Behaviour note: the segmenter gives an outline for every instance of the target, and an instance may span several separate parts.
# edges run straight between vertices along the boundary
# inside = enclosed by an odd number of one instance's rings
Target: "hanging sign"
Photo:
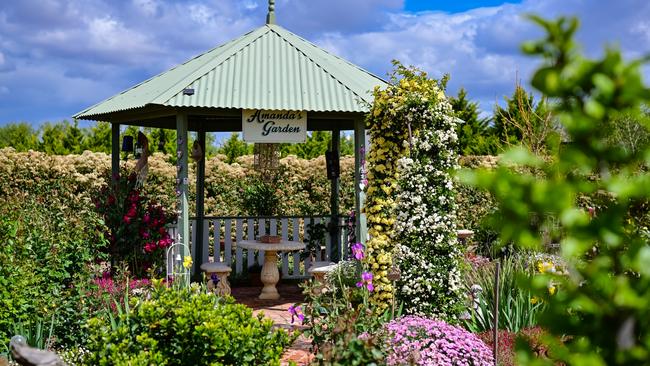
[[[307,124],[307,113],[304,111],[280,111],[255,109],[251,110],[245,109],[242,112],[242,123],[243,139],[247,142],[270,143],[304,143],[306,140]]]

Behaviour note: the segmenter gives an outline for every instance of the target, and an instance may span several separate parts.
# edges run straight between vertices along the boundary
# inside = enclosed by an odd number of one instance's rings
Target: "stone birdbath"
[[[277,266],[277,251],[292,251],[305,249],[305,244],[297,241],[288,241],[282,240],[278,243],[263,243],[252,240],[243,240],[236,243],[237,246],[250,250],[261,250],[265,252],[265,258],[261,273],[261,280],[264,286],[258,299],[267,300],[276,300],[281,297],[277,290],[276,285],[279,281],[280,276]]]

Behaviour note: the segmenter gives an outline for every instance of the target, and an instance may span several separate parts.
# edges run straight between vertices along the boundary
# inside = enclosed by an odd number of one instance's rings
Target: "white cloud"
[[[211,8],[201,4],[191,4],[189,7],[189,15],[190,19],[200,24],[200,25],[204,25],[209,24],[212,19],[213,19],[215,15]]]
[[[0,50],[0,73],[2,72],[6,72],[14,70],[14,66]]]
[[[114,2],[109,0],[23,0],[3,3],[0,7],[0,86],[12,91],[11,98],[0,98],[0,109],[35,114],[62,115],[72,113],[263,24],[267,8],[265,0],[135,0]],[[382,76],[391,70],[392,58],[421,67],[435,77],[451,73],[450,91],[454,93],[461,85],[468,89],[470,97],[481,101],[483,109],[489,111],[495,101],[512,92],[517,76],[525,82],[539,61],[520,55],[519,44],[524,40],[539,37],[542,33],[521,15],[532,12],[547,16],[566,14],[580,16],[582,23],[579,38],[589,55],[599,55],[605,42],[617,44],[628,57],[637,57],[647,52],[650,46],[650,2],[643,0],[525,0],[520,4],[508,4],[453,14],[432,11],[415,13],[402,12],[405,0],[276,0],[276,13],[279,24],[333,52]],[[10,119],[25,119],[21,116]]]
[[[617,3],[604,0],[583,1],[547,0],[543,2],[529,0],[519,4],[506,4],[498,7],[477,9],[457,14],[449,14],[441,12],[425,12],[414,14],[393,14],[381,30],[369,32],[358,32],[353,34],[327,33],[319,36],[316,43],[379,74],[383,74],[390,68],[389,61],[394,58],[408,65],[414,65],[428,72],[435,78],[447,73],[451,73],[450,92],[455,93],[458,88],[465,87],[471,97],[479,100],[484,111],[491,111],[494,103],[511,94],[518,79],[527,82],[533,69],[539,64],[540,60],[527,57],[520,53],[520,44],[525,40],[538,38],[543,34],[537,27],[525,18],[525,14],[534,13],[544,16],[555,16],[560,14],[579,15],[583,25],[578,35],[589,55],[599,55],[605,42],[616,42],[627,57],[638,57],[642,52],[647,52],[650,41],[647,20],[650,16],[650,7],[642,0],[625,0]],[[614,15],[616,19],[607,19]]]
[[[156,48],[154,41],[141,32],[127,28],[122,22],[109,17],[103,17],[99,18],[94,18],[89,21],[87,25],[87,46],[91,49],[104,53],[111,52],[118,53],[123,57],[132,54],[151,54]]]

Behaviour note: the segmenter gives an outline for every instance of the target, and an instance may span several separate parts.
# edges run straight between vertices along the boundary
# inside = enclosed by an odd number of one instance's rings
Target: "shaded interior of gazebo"
[[[179,207],[178,230],[181,242],[189,246],[188,163],[188,131],[196,131],[201,149],[205,151],[206,132],[242,132],[243,110],[298,111],[307,112],[307,131],[332,131],[332,152],[338,158],[340,133],[345,130],[354,131],[355,153],[355,210],[359,214],[364,201],[361,186],[361,152],[365,147],[365,116],[372,101],[372,89],[386,85],[382,79],[348,62],[329,53],[275,24],[274,2],[270,1],[266,25],[194,58],[76,114],[73,118],[110,122],[112,126],[112,167],[114,175],[119,173],[120,155],[120,125],[127,125],[177,130],[177,152],[178,156],[177,189]],[[196,230],[202,231],[204,212],[204,196],[205,160],[197,161]],[[196,273],[207,248],[198,234],[193,254]],[[331,211],[332,219],[338,219],[338,178],[332,178]],[[357,214],[356,237],[363,242],[366,235],[364,215]],[[332,247],[340,253],[340,242]],[[339,260],[334,254],[330,260]]]

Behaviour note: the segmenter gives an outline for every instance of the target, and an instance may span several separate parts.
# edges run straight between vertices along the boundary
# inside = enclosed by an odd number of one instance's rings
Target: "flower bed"
[[[387,335],[386,341],[387,365],[391,366],[406,365],[424,365],[453,366],[460,365],[491,366],[494,362],[491,350],[475,335],[459,327],[451,325],[441,321],[419,316],[408,316],[388,322],[383,328]]]

